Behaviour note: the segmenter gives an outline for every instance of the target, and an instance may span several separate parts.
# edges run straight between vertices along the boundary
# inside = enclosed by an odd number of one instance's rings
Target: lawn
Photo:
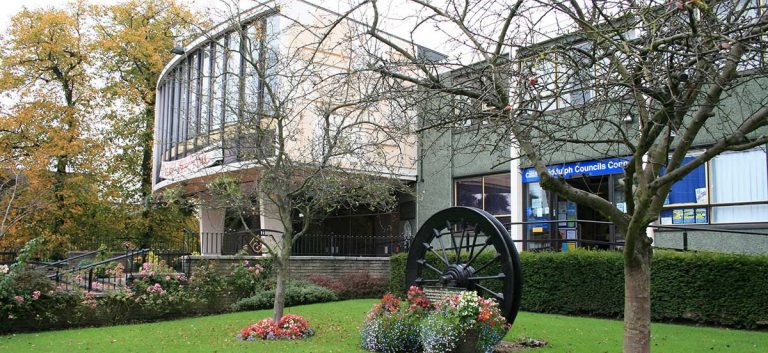
[[[137,325],[131,325],[0,336],[0,353],[29,352],[41,353],[48,352],[231,352],[365,352],[358,348],[359,338],[358,329],[366,312],[375,300],[353,300],[341,302],[311,305],[289,308],[287,312],[306,316],[319,333],[314,337],[304,341],[292,341],[242,342],[235,339],[235,333],[244,325],[269,315],[269,311],[244,312],[213,316]],[[621,322],[615,321],[529,313],[521,313],[513,329],[506,338],[510,340],[524,336],[543,339],[549,342],[550,346],[535,352],[619,352],[621,348]],[[758,332],[661,324],[653,324],[654,352],[734,352],[745,353],[768,352],[768,332]]]

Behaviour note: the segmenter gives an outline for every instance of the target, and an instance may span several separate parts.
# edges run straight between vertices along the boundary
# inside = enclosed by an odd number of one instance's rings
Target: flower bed
[[[239,340],[253,341],[257,339],[275,340],[276,339],[287,339],[291,340],[305,338],[314,335],[314,331],[309,325],[308,321],[301,316],[289,314],[283,316],[278,322],[274,322],[271,317],[261,320],[255,324],[250,324],[241,330],[237,337]]]
[[[366,350],[385,353],[416,352],[434,353],[441,352],[491,352],[494,346],[499,343],[510,327],[506,322],[494,300],[481,298],[474,292],[462,292],[445,298],[433,305],[420,288],[414,286],[409,289],[407,297],[404,302],[391,294],[385,295],[379,304],[375,305],[368,315],[361,331],[361,345]]]

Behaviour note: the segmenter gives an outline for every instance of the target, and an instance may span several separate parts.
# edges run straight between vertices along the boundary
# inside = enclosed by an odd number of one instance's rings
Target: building
[[[155,121],[153,193],[161,193],[172,188],[201,199],[200,213],[201,255],[233,254],[247,245],[249,239],[231,238],[245,227],[231,207],[205,202],[212,197],[207,184],[223,175],[235,176],[243,189],[256,189],[268,166],[279,156],[306,167],[302,172],[310,172],[323,154],[326,137],[338,135],[345,137],[338,142],[354,152],[328,157],[333,167],[373,178],[395,178],[406,184],[415,182],[415,144],[413,135],[386,135],[370,126],[387,127],[395,113],[387,110],[386,102],[367,102],[364,109],[360,108],[368,84],[363,75],[356,76],[356,81],[347,81],[350,68],[360,63],[359,49],[368,44],[355,35],[347,19],[335,24],[338,14],[305,1],[294,1],[281,4],[270,2],[248,10],[215,27],[190,43],[165,68],[157,84],[158,100]],[[331,215],[314,223],[308,233],[319,236],[296,244],[295,249],[306,255],[387,255],[400,248],[399,237],[415,227],[415,204],[408,193],[400,193],[396,210],[383,212],[364,205],[338,209]],[[266,229],[282,233],[284,227],[273,204],[269,202],[269,191],[256,190],[258,195],[252,204],[259,210],[245,220],[251,230]],[[326,104],[339,107],[352,100],[356,102],[325,115]],[[292,212],[294,219],[304,217],[300,211]],[[318,38],[327,39],[318,47]],[[342,128],[352,132],[338,133]],[[415,45],[417,51],[426,50]]]
[[[562,240],[579,240],[582,246],[601,248],[620,247],[623,240],[612,224],[600,213],[542,189],[536,172],[529,161],[517,158],[518,152],[506,138],[497,136],[492,149],[470,149],[477,140],[490,139],[498,132],[497,125],[472,116],[482,116],[483,106],[475,103],[474,109],[451,126],[424,131],[420,137],[419,179],[417,185],[419,224],[440,208],[452,205],[482,207],[510,226],[511,233],[519,248],[527,250],[567,250]],[[638,118],[618,104],[608,104],[598,98],[610,96],[621,97],[622,92],[606,92],[607,68],[580,54],[592,52],[592,44],[576,33],[544,41],[519,51],[514,60],[522,72],[530,70],[531,80],[518,87],[527,87],[537,95],[536,106],[529,108],[540,112],[539,133],[557,135],[562,142],[554,145],[544,152],[550,174],[564,178],[572,187],[602,196],[621,210],[627,210],[622,180],[630,151],[605,137],[626,132],[627,140],[634,141],[641,126]],[[674,184],[650,234],[656,247],[747,253],[768,253],[768,211],[768,145],[756,145],[742,150],[723,153],[695,169]],[[764,86],[765,50],[750,51],[737,69],[746,81],[730,91],[713,118],[703,128],[711,133],[698,134],[683,164],[702,154],[707,147],[712,146],[733,126],[729,121],[744,121],[751,110],[765,103]],[[570,136],[599,136],[592,148],[568,141]],[[617,128],[577,123],[585,120],[584,115],[598,116]],[[754,7],[741,14],[754,20],[762,7]],[[625,34],[628,40],[639,38],[641,31],[628,30]],[[465,74],[455,71],[444,74],[451,78]],[[726,7],[717,12],[731,11]]]

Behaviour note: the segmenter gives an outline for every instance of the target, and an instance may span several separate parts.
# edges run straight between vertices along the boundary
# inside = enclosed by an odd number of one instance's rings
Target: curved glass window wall
[[[188,162],[209,151],[220,150],[220,161],[214,163],[230,163],[244,158],[243,150],[253,151],[255,142],[260,153],[269,153],[272,145],[269,133],[257,128],[249,127],[251,122],[258,122],[258,117],[263,116],[264,77],[265,59],[274,56],[266,53],[270,48],[267,38],[271,38],[275,24],[273,16],[256,18],[239,28],[225,31],[200,44],[188,52],[173,67],[168,68],[158,84],[157,101],[159,131],[156,137],[162,167],[156,173],[156,183],[175,173],[162,170],[175,163]]]

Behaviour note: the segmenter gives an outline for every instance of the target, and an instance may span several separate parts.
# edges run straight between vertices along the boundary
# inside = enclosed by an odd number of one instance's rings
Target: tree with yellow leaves
[[[156,84],[164,66],[173,56],[170,50],[197,29],[206,24],[201,14],[195,13],[175,0],[131,0],[122,3],[93,7],[94,23],[99,58],[98,71],[106,75],[105,95],[118,104],[112,107],[110,135],[112,148],[116,151],[116,160],[109,173],[121,184],[120,188],[129,200],[142,201],[141,219],[136,219],[144,242],[155,236],[153,230],[167,222],[174,210],[154,207],[151,201],[151,181],[154,120],[156,99],[155,94]],[[184,219],[176,219],[177,228],[183,228]]]
[[[5,96],[0,123],[1,168],[8,173],[22,173],[26,191],[15,196],[14,200],[20,209],[31,210],[20,205],[35,205],[28,221],[18,223],[10,231],[18,241],[41,234],[49,239],[49,247],[61,248],[82,229],[75,220],[84,218],[94,219],[93,206],[99,203],[99,171],[103,149],[96,138],[98,124],[94,120],[96,91],[88,71],[93,41],[84,32],[84,6],[80,3],[74,3],[66,10],[53,9],[23,10],[14,16],[3,43],[0,83],[0,88]]]

